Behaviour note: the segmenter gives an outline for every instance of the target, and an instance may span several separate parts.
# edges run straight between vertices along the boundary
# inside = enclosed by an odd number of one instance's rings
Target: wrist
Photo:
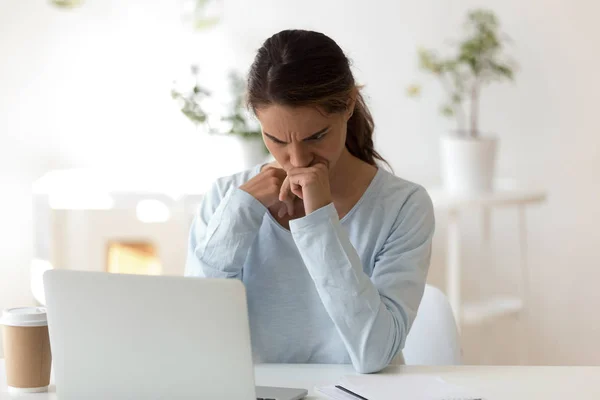
[[[319,201],[313,202],[309,202],[308,205],[305,201],[305,211],[306,215],[308,215],[332,203],[331,199],[324,198]]]

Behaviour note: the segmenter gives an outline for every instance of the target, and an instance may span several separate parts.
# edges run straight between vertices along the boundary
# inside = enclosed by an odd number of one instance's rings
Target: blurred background
[[[263,40],[282,29],[296,28],[318,30],[334,38],[351,59],[357,81],[362,84],[376,122],[376,146],[398,175],[426,186],[435,200],[437,225],[429,283],[446,291],[455,307],[461,330],[466,364],[600,365],[599,264],[600,134],[596,108],[600,102],[600,81],[594,77],[600,61],[597,18],[600,3],[591,0],[389,1],[330,0],[152,0],[0,0],[0,308],[43,303],[39,277],[46,268],[63,268],[157,274],[182,274],[190,218],[209,182],[268,158],[256,136],[256,124],[239,108],[239,84]],[[448,150],[442,139],[456,128],[456,115],[445,118],[438,111],[448,93],[419,57],[419,48],[439,50],[440,58],[459,46],[469,12],[483,7],[496,17],[506,53],[514,63],[510,74],[500,68],[496,72],[515,78],[481,87],[477,101],[479,129],[483,137],[495,137],[495,190],[452,192],[448,185]]]

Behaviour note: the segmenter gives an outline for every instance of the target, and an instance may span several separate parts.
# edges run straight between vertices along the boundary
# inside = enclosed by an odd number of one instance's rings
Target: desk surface
[[[600,367],[534,367],[482,366],[432,367],[408,366],[394,366],[385,370],[389,373],[406,374],[425,374],[441,377],[449,382],[463,386],[486,400],[499,400],[503,399],[520,400],[561,400],[572,398],[579,400],[600,400]],[[308,389],[310,394],[307,400],[322,399],[315,395],[314,386],[333,383],[343,376],[355,373],[350,365],[284,365],[271,364],[256,366],[256,380],[258,385],[268,386],[301,387]],[[19,400],[56,400],[57,397],[51,385],[51,393],[18,396]],[[0,360],[0,399],[7,399],[11,398],[7,393],[5,375],[4,360]]]

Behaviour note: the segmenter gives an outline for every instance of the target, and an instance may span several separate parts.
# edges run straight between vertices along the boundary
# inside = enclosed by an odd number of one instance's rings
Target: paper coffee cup
[[[23,308],[15,308],[4,310],[0,323],[3,327],[3,344],[6,369],[6,375],[9,393],[34,393],[47,391],[49,386],[51,366],[51,353],[46,312],[45,308],[37,307],[27,307]]]

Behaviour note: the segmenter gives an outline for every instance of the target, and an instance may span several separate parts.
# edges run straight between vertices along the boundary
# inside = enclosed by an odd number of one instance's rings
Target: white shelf
[[[462,308],[462,322],[471,325],[483,323],[490,319],[510,315],[518,314],[523,310],[524,306],[522,299],[515,297],[497,297],[484,301],[464,304]]]
[[[508,179],[500,179],[494,182],[494,191],[487,193],[458,195],[450,193],[444,188],[440,186],[427,187],[428,192],[436,209],[445,210],[456,210],[467,207],[478,206],[494,207],[522,205],[540,203],[545,201],[547,195],[545,191],[528,185],[524,185]]]

